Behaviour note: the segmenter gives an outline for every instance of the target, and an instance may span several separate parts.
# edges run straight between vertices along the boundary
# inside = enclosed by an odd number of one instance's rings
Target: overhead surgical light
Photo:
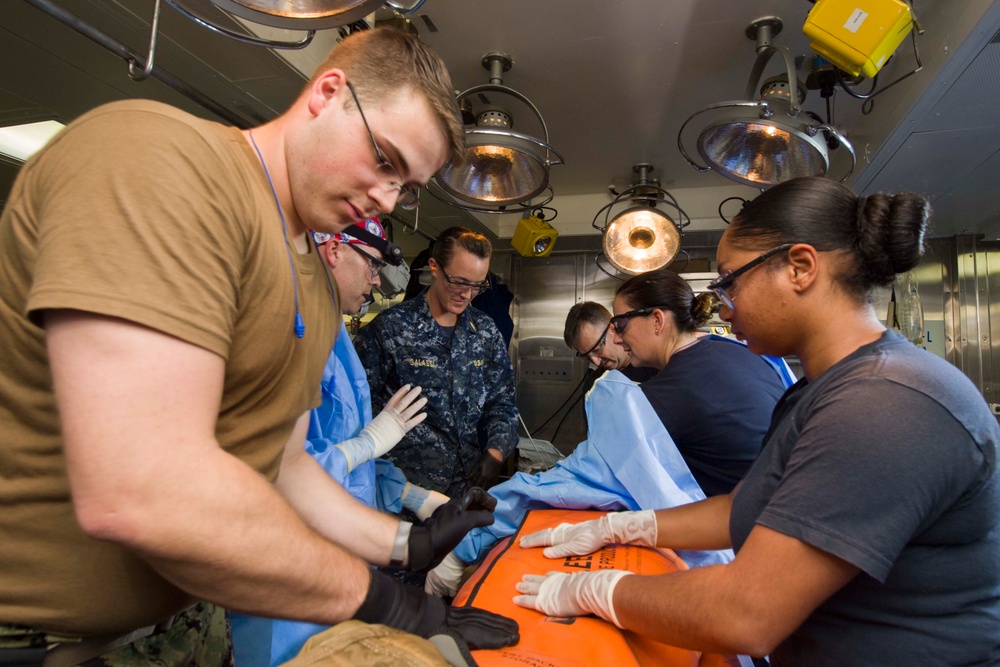
[[[383,5],[387,5],[393,9],[411,12],[417,7],[406,8],[396,2],[386,2],[386,0],[206,0],[226,12],[252,22],[273,27],[294,30],[319,30],[345,25],[361,19],[373,13]],[[172,5],[205,2],[205,0],[168,0]]]
[[[463,163],[448,163],[436,174],[435,181],[453,201],[441,199],[456,207],[475,212],[496,213],[530,212],[534,207],[529,203],[548,188],[550,166],[563,163],[563,157],[550,145],[547,127],[539,111],[525,96],[502,84],[502,74],[511,68],[513,61],[509,55],[492,51],[483,56],[482,64],[490,73],[490,83],[473,87],[459,94],[457,100],[466,121],[466,154]],[[511,96],[526,105],[536,116],[544,135],[544,141],[513,130],[514,118],[509,109],[488,102],[473,110],[473,95],[484,101],[482,93],[493,92]]]
[[[84,21],[53,0],[26,0],[29,4],[126,61],[130,78],[138,82],[152,77],[243,130],[251,126],[247,119],[234,112],[229,106],[216,101],[170,73],[154,66],[154,61],[162,6],[165,1],[180,13],[202,26],[240,42],[277,49],[302,49],[311,43],[317,29],[354,24],[383,5],[404,16],[416,12],[425,0],[414,0],[407,6],[396,0],[153,0],[148,49],[145,56]],[[218,14],[218,9],[230,12],[235,16],[266,26],[306,30],[305,36],[300,40],[286,42],[262,38],[248,32],[238,32],[213,23],[207,16],[212,13]]]
[[[745,30],[747,37],[755,41],[757,57],[750,75],[743,100],[719,102],[700,109],[685,121],[678,134],[678,147],[682,155],[691,166],[702,172],[713,170],[730,179],[752,187],[763,189],[799,176],[825,176],[830,168],[829,147],[838,143],[847,149],[851,157],[851,167],[840,180],[845,181],[853,171],[855,163],[854,149],[844,136],[829,123],[815,122],[810,114],[802,112],[801,107],[806,93],[795,77],[794,60],[786,48],[773,45],[771,40],[783,27],[779,17],[762,17],[749,24]],[[683,130],[697,115],[713,110],[722,110],[701,132],[697,141],[697,151],[708,166],[702,166],[693,160],[683,145]],[[775,52],[784,60],[786,74],[766,80],[758,93],[757,87],[766,64]]]
[[[637,163],[632,170],[638,175],[635,184],[620,193],[610,190],[615,196],[613,201],[600,209],[592,222],[593,227],[603,233],[603,253],[615,268],[622,272],[633,275],[662,268],[670,264],[680,250],[682,228],[690,224],[690,218],[680,207],[674,197],[660,186],[658,181],[650,179],[649,174],[655,169],[650,163]],[[662,208],[674,211],[676,219],[670,217]],[[598,261],[598,267],[607,272]],[[618,212],[611,216],[617,207]]]
[[[409,6],[394,0],[165,0],[169,5],[188,18],[202,26],[234,40],[253,45],[279,49],[303,49],[312,42],[316,31],[350,24],[359,21],[384,5],[404,16],[415,12],[426,0],[415,0]],[[290,30],[308,31],[302,39],[295,41],[281,41],[235,31],[217,24],[207,17],[205,10],[213,6],[231,15],[259,25]],[[140,81],[149,77],[153,71],[162,0],[154,0],[148,54],[143,62],[137,57],[128,57],[128,73],[133,80]]]

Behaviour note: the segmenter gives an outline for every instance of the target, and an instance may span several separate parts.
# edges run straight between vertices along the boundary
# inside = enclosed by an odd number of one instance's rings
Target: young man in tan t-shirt
[[[0,649],[37,646],[41,656],[79,662],[119,646],[135,631],[193,654],[211,644],[190,629],[211,625],[203,599],[245,612],[332,624],[348,618],[384,623],[427,636],[445,623],[479,646],[499,646],[516,640],[516,626],[490,614],[485,624],[437,606],[371,571],[367,563],[423,565],[443,555],[469,527],[491,520],[487,512],[466,510],[472,499],[456,499],[431,526],[413,527],[360,506],[302,451],[307,412],[318,403],[319,380],[340,321],[331,286],[305,230],[333,232],[392,208],[462,149],[451,84],[440,60],[411,36],[377,29],[353,35],[336,47],[288,111],[264,126],[242,133],[149,101],[105,105],[75,122],[23,168],[0,221],[0,343],[7,352],[0,364],[0,549]],[[205,659],[225,661],[226,646]],[[179,613],[183,620],[167,629],[165,621]],[[494,631],[470,632],[471,625],[493,626]]]

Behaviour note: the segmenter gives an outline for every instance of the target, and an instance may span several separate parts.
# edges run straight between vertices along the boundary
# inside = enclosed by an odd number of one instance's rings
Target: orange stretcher
[[[573,618],[548,617],[540,612],[517,606],[511,601],[523,574],[542,574],[552,571],[578,572],[605,569],[624,569],[640,574],[662,574],[690,569],[672,550],[620,545],[609,546],[589,556],[573,556],[562,559],[546,559],[540,549],[522,549],[517,544],[520,536],[566,522],[575,523],[600,517],[605,512],[551,509],[529,511],[516,534],[498,543],[472,577],[463,585],[453,602],[454,606],[474,606],[513,618],[519,623],[521,639],[516,646],[495,650],[472,651],[474,658],[481,667],[591,667],[607,665],[618,667],[644,666],[669,667],[738,667],[739,663],[735,656],[725,656],[672,647],[618,628],[613,624],[592,616]]]

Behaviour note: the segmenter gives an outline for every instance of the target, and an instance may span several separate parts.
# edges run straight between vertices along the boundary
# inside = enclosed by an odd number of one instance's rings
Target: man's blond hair
[[[465,148],[465,136],[450,76],[442,59],[415,36],[394,28],[377,28],[352,33],[335,46],[313,74],[310,83],[330,68],[338,68],[344,71],[362,103],[379,100],[409,88],[423,95],[428,102],[448,140],[450,161],[462,162]]]

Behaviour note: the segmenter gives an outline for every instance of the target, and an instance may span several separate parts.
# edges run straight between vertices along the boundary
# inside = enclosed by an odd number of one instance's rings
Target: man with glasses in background
[[[490,317],[470,306],[471,299],[488,287],[487,276],[492,248],[488,239],[465,228],[455,227],[445,230],[437,240],[429,263],[433,283],[419,296],[382,312],[356,336],[355,346],[368,375],[374,409],[382,407],[403,385],[421,386],[427,400],[427,419],[409,432],[385,458],[395,463],[412,483],[456,498],[473,486],[488,488],[498,480],[503,462],[517,444],[518,417],[512,368],[504,340]]]
[[[634,382],[641,382],[650,378],[659,371],[654,368],[644,368],[631,365],[628,353],[619,345],[615,343],[610,324],[612,315],[607,308],[597,302],[587,301],[573,305],[567,316],[564,329],[564,339],[568,347],[574,350],[578,357],[585,359],[602,371],[618,370]],[[587,392],[600,373],[592,373],[583,391]]]
[[[231,664],[227,609],[332,625],[351,618],[431,637],[446,626],[483,648],[517,641],[513,622],[495,616],[465,617],[371,569],[369,563],[425,568],[444,555],[471,526],[489,523],[493,516],[458,497],[421,527],[366,508],[332,480],[303,448],[310,410],[319,404],[322,373],[342,322],[336,289],[306,231],[336,233],[400,204],[415,205],[414,192],[450,158],[460,159],[464,143],[450,79],[442,61],[415,37],[389,28],[353,33],[335,46],[285,113],[261,126],[243,132],[156,102],[133,99],[102,106],[77,119],[21,169],[0,221],[0,343],[6,351],[0,369],[0,664],[77,664],[98,658],[110,664]]]

